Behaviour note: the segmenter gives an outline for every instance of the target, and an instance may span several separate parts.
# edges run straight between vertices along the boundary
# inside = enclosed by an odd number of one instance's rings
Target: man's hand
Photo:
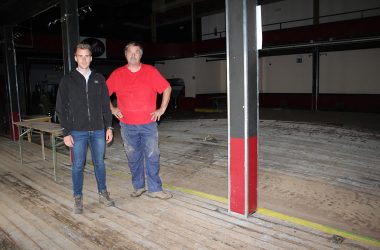
[[[74,143],[73,137],[70,135],[66,136],[64,138],[64,144],[69,147],[73,147]]]
[[[164,114],[165,110],[166,109],[161,108],[159,109],[158,109],[155,111],[151,113],[151,120],[154,121],[159,121],[161,116]]]
[[[155,111],[151,113],[151,120],[154,121],[159,121],[161,116],[164,114],[169,103],[171,91],[171,87],[169,86],[164,90],[161,104],[160,108]]]
[[[106,132],[106,142],[107,144],[111,142],[113,138],[113,134],[112,129],[107,129]]]
[[[123,114],[122,113],[118,107],[112,107],[111,110],[112,114],[117,118],[119,119],[123,118]]]

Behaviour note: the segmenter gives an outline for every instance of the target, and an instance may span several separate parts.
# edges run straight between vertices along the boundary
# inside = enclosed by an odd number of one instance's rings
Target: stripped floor
[[[24,149],[24,165],[20,164],[17,160],[18,155],[17,144],[6,139],[0,138],[1,163],[0,168],[0,223],[1,249],[8,249],[261,249],[360,249],[372,247],[348,239],[339,244],[331,235],[261,215],[254,216],[247,219],[241,219],[229,216],[224,205],[219,203],[175,191],[173,199],[167,201],[155,200],[145,196],[136,199],[129,196],[130,188],[128,177],[123,172],[109,171],[108,187],[116,201],[116,207],[103,207],[98,204],[94,178],[91,167],[87,167],[85,177],[84,204],[85,208],[83,216],[72,214],[72,200],[70,178],[70,170],[67,166],[69,158],[65,155],[59,155],[58,159],[60,167],[58,183],[53,181],[51,159],[41,160],[38,145],[26,143]]]
[[[351,120],[356,123],[350,124],[348,120],[341,124],[329,118],[330,123],[322,123],[298,121],[261,120],[259,124],[259,184],[258,188],[259,200],[258,206],[352,233],[380,240],[380,141],[379,130],[366,127],[358,127],[357,117],[351,116]],[[163,121],[160,125],[161,171],[164,182],[173,187],[182,187],[226,198],[227,194],[227,119],[214,118],[216,119],[180,119]],[[116,131],[115,144],[108,148],[107,156],[113,164],[109,166],[126,167],[126,158],[122,151],[120,136]],[[373,122],[365,126],[374,126],[377,122]]]
[[[58,156],[59,166],[58,181],[54,183],[50,151],[47,151],[47,161],[41,160],[39,144],[25,143],[24,164],[19,164],[17,143],[4,138],[0,138],[0,241],[0,249],[332,249],[379,249],[379,193],[379,137],[376,132],[355,130],[332,126],[268,120],[260,122],[259,206],[289,215],[295,216],[357,234],[368,236],[375,240],[355,240],[338,236],[260,213],[255,214],[247,219],[230,216],[225,203],[190,194],[185,190],[194,190],[226,199],[227,195],[227,119],[165,120],[160,124],[161,172],[165,187],[174,193],[174,198],[167,201],[155,200],[145,196],[136,199],[129,196],[131,190],[130,177],[118,132],[112,145],[107,148],[108,188],[116,202],[116,208],[101,207],[97,202],[96,185],[90,163],[86,168],[85,185],[85,211],[83,215],[73,215],[69,159],[64,148]]]

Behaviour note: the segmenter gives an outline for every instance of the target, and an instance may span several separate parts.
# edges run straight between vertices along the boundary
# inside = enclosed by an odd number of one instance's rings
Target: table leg
[[[21,126],[18,126],[19,140],[19,148],[20,160],[21,164],[23,164],[22,149],[22,139],[23,135],[22,134],[22,130]]]
[[[54,135],[51,135],[51,140],[53,155],[53,160],[54,176],[54,180],[57,181],[56,176],[57,176],[56,167],[57,163],[56,152],[56,140]]]
[[[41,142],[41,144],[42,156],[44,160],[46,160],[44,146],[44,135],[42,131],[40,134]]]

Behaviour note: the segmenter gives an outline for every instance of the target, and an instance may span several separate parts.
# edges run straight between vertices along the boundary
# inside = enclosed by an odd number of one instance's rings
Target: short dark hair
[[[124,49],[125,51],[127,50],[129,46],[136,46],[140,48],[141,54],[142,56],[143,52],[143,46],[139,43],[135,41],[132,41],[128,43],[127,44]]]
[[[92,55],[92,48],[90,44],[84,43],[81,43],[77,44],[75,52],[75,55],[78,49],[86,50],[86,49],[90,51],[90,55]]]

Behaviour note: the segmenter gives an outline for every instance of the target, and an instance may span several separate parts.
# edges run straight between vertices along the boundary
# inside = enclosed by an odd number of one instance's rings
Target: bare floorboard
[[[18,148],[16,143],[0,137],[0,210],[0,242],[12,249],[337,249],[371,249],[371,247],[347,240],[339,245],[332,242],[332,236],[324,233],[270,218],[262,215],[246,219],[233,217],[227,213],[225,205],[173,190],[174,198],[167,201],[152,199],[144,195],[139,198],[130,198],[131,186],[128,174],[113,166],[114,162],[107,161],[110,166],[107,183],[109,191],[116,202],[116,207],[105,207],[99,204],[95,180],[91,166],[86,166],[84,189],[84,212],[81,216],[72,213],[73,201],[72,197],[70,168],[68,164],[69,160],[68,155],[58,154],[59,177],[57,182],[53,181],[51,155],[50,150],[46,150],[47,161],[41,159],[40,146],[33,143],[24,143],[24,165],[20,164],[18,157]]]
[[[378,131],[323,124],[300,122],[289,122],[274,120],[261,120],[259,124],[259,144],[258,203],[260,207],[268,208],[286,214],[347,231],[380,239],[380,137]],[[184,187],[220,196],[227,197],[227,167],[228,163],[227,152],[227,119],[196,119],[191,120],[170,120],[159,125],[162,159],[163,178],[165,182],[175,186]]]

